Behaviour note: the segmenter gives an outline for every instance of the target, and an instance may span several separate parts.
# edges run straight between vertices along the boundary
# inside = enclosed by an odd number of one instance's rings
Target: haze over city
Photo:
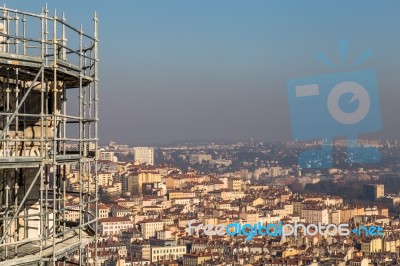
[[[374,68],[377,72],[384,128],[379,137],[398,138],[398,126],[396,114],[400,112],[397,102],[400,97],[398,70],[400,66],[398,27],[400,20],[398,13],[400,3],[396,1],[353,1],[349,2],[325,1],[203,1],[199,2],[187,1],[134,1],[83,3],[48,1],[49,8],[66,11],[68,23],[80,23],[91,25],[87,15],[97,11],[100,19],[100,51],[104,52],[100,63],[101,81],[101,109],[100,140],[103,144],[111,139],[132,144],[166,143],[176,140],[205,139],[235,140],[246,139],[251,136],[261,140],[285,140],[291,138],[290,123],[285,85],[287,79],[296,77],[309,76],[352,70],[351,63],[366,49],[372,49],[374,56],[356,69]],[[317,61],[314,56],[318,52],[323,52],[334,62],[340,62],[338,42],[342,39],[348,39],[348,65],[333,70]],[[16,8],[33,10],[46,1],[15,1]]]

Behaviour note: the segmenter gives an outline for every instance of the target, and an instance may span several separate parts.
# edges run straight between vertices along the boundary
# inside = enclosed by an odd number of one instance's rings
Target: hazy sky
[[[387,138],[399,138],[400,90],[400,1],[390,1],[235,1],[229,0],[187,1],[8,1],[9,8],[39,12],[41,5],[47,2],[50,10],[65,11],[68,23],[75,25],[82,23],[89,33],[92,29],[92,14],[97,10],[99,17],[101,98],[100,137],[102,143],[112,140],[132,144],[166,143],[176,140],[205,139],[246,139],[251,136],[260,140],[278,140],[291,138],[290,121],[286,91],[286,80],[297,77],[313,76],[351,70],[376,69],[384,129],[379,136]],[[338,41],[348,39],[348,62],[352,63],[365,49],[372,49],[374,56],[356,69],[348,65],[331,69],[315,59],[316,52],[323,52],[335,63],[340,61]]]

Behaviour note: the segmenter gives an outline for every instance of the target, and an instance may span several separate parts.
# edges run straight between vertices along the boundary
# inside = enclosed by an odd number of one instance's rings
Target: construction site
[[[98,121],[98,21],[95,13],[93,19],[93,25],[88,25],[85,31],[83,26],[73,26],[68,23],[65,15],[54,10],[50,12],[46,5],[37,13],[32,13],[0,7],[0,36],[0,265],[96,265],[97,239],[98,188],[97,173]],[[65,172],[72,168],[79,169],[74,177],[79,185],[71,187]],[[66,219],[66,213],[75,213],[76,219]]]

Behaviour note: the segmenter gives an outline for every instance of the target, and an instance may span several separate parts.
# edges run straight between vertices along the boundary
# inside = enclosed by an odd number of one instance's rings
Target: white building
[[[200,163],[210,161],[212,160],[212,156],[209,154],[192,154],[189,156],[189,160],[192,161],[197,162],[195,163]]]
[[[148,147],[134,147],[134,160],[140,164],[144,164],[154,165],[154,148]]]
[[[114,153],[115,152],[107,151],[99,151],[99,159],[101,160],[108,161],[117,162],[118,160]]]
[[[319,222],[324,225],[330,224],[329,223],[329,214],[328,209],[327,209],[323,207],[311,207],[309,208],[303,208],[301,211],[301,218],[305,219],[305,222],[308,223],[318,224],[318,222]]]
[[[148,239],[151,237],[155,237],[158,230],[159,231],[160,231],[164,229],[164,222],[160,220],[143,220],[141,224],[141,232],[144,239]]]
[[[104,218],[99,220],[100,230],[100,234],[103,235],[115,235],[119,234],[123,231],[127,231],[133,228],[133,224],[131,220],[127,218],[123,217],[112,217],[110,218]]]
[[[180,246],[162,246],[152,247],[151,250],[151,262],[156,262],[162,260],[167,260],[173,259],[175,260],[179,258],[182,258],[185,253],[187,252],[186,247],[187,246],[178,245]]]

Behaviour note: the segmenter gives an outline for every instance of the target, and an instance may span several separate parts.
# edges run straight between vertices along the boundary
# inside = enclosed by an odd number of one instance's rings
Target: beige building
[[[111,211],[112,217],[127,217],[131,215],[132,215],[131,209],[118,205],[113,205]]]
[[[133,241],[131,247],[132,254],[140,259],[150,260],[151,256],[150,257],[151,252],[151,248],[149,242],[147,241]]]
[[[191,198],[195,197],[195,193],[190,191],[183,191],[177,190],[173,190],[168,192],[168,199],[170,200],[184,198]]]
[[[342,204],[343,204],[343,198],[336,196],[337,197],[333,196],[335,197],[328,197],[323,199],[323,203],[327,206],[336,206]]]
[[[347,208],[344,208],[340,209],[340,218],[341,222],[347,222],[352,218],[356,216],[361,216],[365,215],[365,211],[364,207],[351,207]]]
[[[349,260],[347,265],[352,266],[367,266],[371,265],[369,263],[369,259],[367,258],[360,257],[356,257],[354,258],[353,258]]]
[[[186,252],[186,246],[160,246],[156,247],[151,247],[151,262],[155,262],[160,261],[162,260],[167,261],[171,259],[175,260],[179,258],[182,258],[183,256]]]
[[[169,176],[165,178],[165,182],[167,189],[177,189],[181,188],[184,184],[189,182],[198,184],[210,181],[210,177],[206,175],[200,175],[190,174],[192,175],[178,176]]]
[[[101,186],[108,186],[112,185],[113,177],[113,173],[109,172],[108,172],[100,171],[102,172],[98,172],[98,185]]]
[[[230,201],[221,201],[219,202],[210,204],[210,207],[220,210],[231,210],[231,205]]]
[[[246,223],[253,224],[257,224],[257,223],[259,220],[259,216],[258,212],[244,212],[239,214],[239,217],[247,221],[246,222]]]
[[[65,203],[65,208],[64,219],[68,221],[78,221],[79,219],[79,204],[77,204],[67,203],[66,205]]]
[[[112,185],[104,186],[103,187],[104,191],[111,195],[120,195],[122,192],[122,183],[120,182],[113,182]]]
[[[388,237],[383,239],[383,251],[386,252],[396,253],[400,250],[398,248],[400,245],[400,239],[399,239],[395,237]]]
[[[202,265],[206,262],[204,261],[211,259],[211,255],[207,254],[184,254],[183,257],[183,266],[193,266]]]
[[[164,222],[160,220],[145,220],[141,222],[141,232],[144,239],[148,239],[156,236],[156,232],[164,229]]]
[[[283,253],[282,256],[284,258],[295,256],[299,254],[301,252],[298,249],[294,248],[286,248]]]
[[[363,240],[361,243],[361,250],[364,254],[368,255],[372,253],[382,252],[382,238],[377,237],[379,238],[367,239]]]
[[[118,165],[118,171],[122,173],[127,172],[129,167],[133,165],[130,163],[123,162],[119,162]]]
[[[367,200],[374,201],[376,200],[384,197],[384,185],[382,184],[365,184],[363,188],[364,196]]]
[[[228,191],[224,190],[222,191],[221,191],[220,195],[223,200],[233,200],[237,199],[242,198],[246,195],[245,194],[243,191]]]
[[[274,209],[273,207],[272,214],[273,216],[277,216],[281,219],[282,219],[288,216],[288,214],[285,208],[283,207],[275,207]]]
[[[341,211],[339,210],[331,210],[329,213],[329,219],[330,223],[335,224],[340,224],[341,222]]]
[[[167,189],[179,189],[185,182],[184,178],[179,176],[174,177],[170,176],[165,179],[165,182]]]
[[[132,174],[127,177],[127,191],[133,193],[133,195],[141,195],[142,193],[143,184],[150,183],[160,183],[161,181],[161,176],[158,172],[154,171],[155,172],[137,172]]]
[[[101,204],[98,205],[98,210],[97,217],[100,219],[108,218],[110,213],[111,213],[111,206],[107,205],[101,203]],[[93,204],[90,208],[92,212],[95,212],[95,207]]]
[[[319,221],[322,224],[329,224],[329,216],[328,209],[321,207],[309,207],[311,208],[306,208],[302,209],[301,214],[301,218],[305,219],[305,223],[309,223],[318,224]]]
[[[242,180],[239,178],[230,178],[228,181],[228,188],[231,190],[237,191],[241,191],[242,189]]]
[[[289,203],[287,203],[283,205],[286,212],[286,215],[293,215],[294,211],[293,206],[293,204]]]

